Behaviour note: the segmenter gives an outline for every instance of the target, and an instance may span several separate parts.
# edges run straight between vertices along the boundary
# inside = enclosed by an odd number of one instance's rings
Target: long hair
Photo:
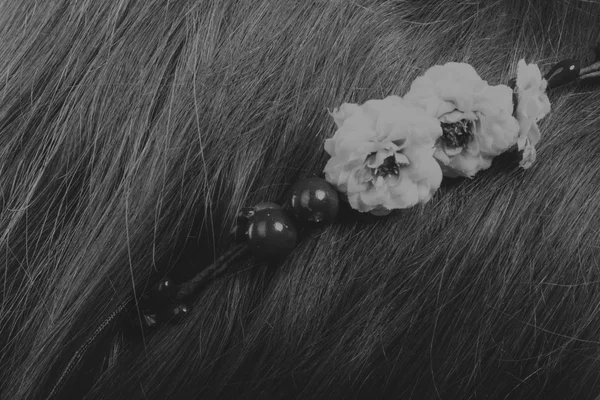
[[[0,397],[4,399],[44,399],[74,352],[127,295],[139,296],[165,275],[181,283],[208,265],[231,245],[230,234],[238,209],[264,201],[281,202],[291,183],[322,172],[327,157],[322,144],[335,130],[328,111],[342,103],[406,94],[411,82],[431,66],[450,61],[469,62],[489,84],[508,83],[521,57],[547,70],[554,63],[570,56],[592,63],[594,44],[600,40],[600,5],[587,1],[532,0],[458,1],[166,0],[70,1],[7,0],[0,3],[0,297]],[[444,399],[595,398],[600,392],[600,106],[600,93],[593,84],[572,84],[551,93],[553,112],[540,123],[543,134],[535,166],[525,172],[500,159],[473,179],[448,180],[429,203],[377,219],[351,212],[338,223],[309,234],[284,261],[272,266],[246,256],[227,275],[212,282],[192,301],[190,314],[183,322],[140,335],[116,326],[87,358],[62,394],[66,398],[105,399],[359,398]]]

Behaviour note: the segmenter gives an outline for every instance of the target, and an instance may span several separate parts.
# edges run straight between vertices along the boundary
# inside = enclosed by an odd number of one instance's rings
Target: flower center
[[[441,123],[442,132],[441,142],[448,148],[456,148],[465,147],[474,137],[473,132],[472,134],[473,124],[471,120],[461,120],[455,123]]]
[[[378,167],[373,170],[373,175],[378,176],[385,177],[389,175],[399,175],[400,165],[398,162],[396,162],[395,156],[392,155],[384,159],[383,163]]]

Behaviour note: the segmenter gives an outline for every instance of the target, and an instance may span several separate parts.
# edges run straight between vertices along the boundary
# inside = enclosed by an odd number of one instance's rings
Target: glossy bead
[[[160,322],[164,323],[168,322],[169,323],[175,323],[180,322],[183,318],[189,314],[189,307],[185,304],[178,304],[173,306],[169,307],[163,309],[159,312],[157,317]]]
[[[257,211],[269,209],[281,209],[282,207],[275,203],[271,202],[262,202],[252,207],[247,207],[241,209],[237,216],[236,225],[233,230],[232,233],[237,243],[243,243],[247,241],[249,219],[252,218]]]
[[[265,260],[276,260],[281,259],[288,255],[294,249],[297,239],[297,233],[292,221],[283,209],[274,209],[263,209],[258,211],[249,219],[248,230],[248,238],[247,243],[248,247],[256,257]]]
[[[175,284],[169,278],[165,278],[158,283],[151,292],[150,295],[154,298],[158,300],[165,300],[169,299],[173,297],[175,293]]]
[[[292,214],[300,221],[321,224],[333,222],[339,210],[339,194],[326,180],[316,177],[301,180],[292,186],[289,203]]]
[[[544,77],[548,82],[548,88],[554,88],[571,82],[576,80],[579,76],[581,68],[581,64],[578,60],[570,59],[566,59],[554,65],[550,70]]]

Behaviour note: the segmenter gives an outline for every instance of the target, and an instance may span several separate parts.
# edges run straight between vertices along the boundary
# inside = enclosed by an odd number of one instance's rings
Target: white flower
[[[536,153],[535,146],[540,139],[541,135],[537,122],[550,112],[551,107],[550,102],[546,94],[547,82],[543,77],[537,65],[533,64],[527,64],[523,59],[518,62],[517,76],[515,90],[518,100],[515,115],[519,123],[519,135],[517,143],[518,149],[523,151],[523,159],[520,165],[525,169],[529,168],[535,160]]]
[[[513,115],[512,90],[506,85],[491,86],[481,79],[472,66],[464,63],[448,63],[442,66],[433,66],[425,74],[414,81],[409,92],[404,99],[420,107],[443,124],[444,134],[436,143],[435,157],[441,164],[445,176],[453,177],[460,176],[472,177],[480,170],[489,168],[494,157],[506,151],[517,142],[519,126]]]
[[[361,212],[384,213],[389,210],[406,208],[428,201],[439,187],[442,179],[441,169],[433,156],[435,142],[442,133],[439,122],[420,109],[410,105],[397,96],[390,96],[382,100],[370,100],[361,105],[346,103],[331,113],[338,128],[333,137],[325,141],[325,149],[331,157],[324,169],[326,180],[336,186],[339,191],[346,193],[350,205]]]

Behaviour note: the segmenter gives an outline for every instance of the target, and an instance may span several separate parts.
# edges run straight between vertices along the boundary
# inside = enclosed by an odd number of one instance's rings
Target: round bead
[[[245,243],[248,239],[248,231],[249,221],[254,215],[258,211],[272,209],[281,209],[282,207],[275,203],[271,202],[262,202],[252,207],[248,207],[244,208],[238,213],[237,217],[236,224],[232,232],[232,235],[237,243]]]
[[[339,194],[326,180],[316,177],[301,180],[292,186],[289,202],[292,213],[299,221],[306,222],[323,224],[333,222],[339,210]]]
[[[291,220],[282,208],[264,209],[258,211],[249,219],[248,232],[248,239],[247,243],[248,247],[256,257],[266,260],[277,260],[285,257],[294,249],[297,239],[297,232]]]
[[[189,314],[189,307],[185,304],[178,304],[162,309],[159,313],[158,319],[163,322],[176,323],[182,320],[185,316]]]
[[[175,292],[175,284],[169,278],[165,278],[159,282],[151,292],[152,297],[158,300],[166,300],[172,298]]]

